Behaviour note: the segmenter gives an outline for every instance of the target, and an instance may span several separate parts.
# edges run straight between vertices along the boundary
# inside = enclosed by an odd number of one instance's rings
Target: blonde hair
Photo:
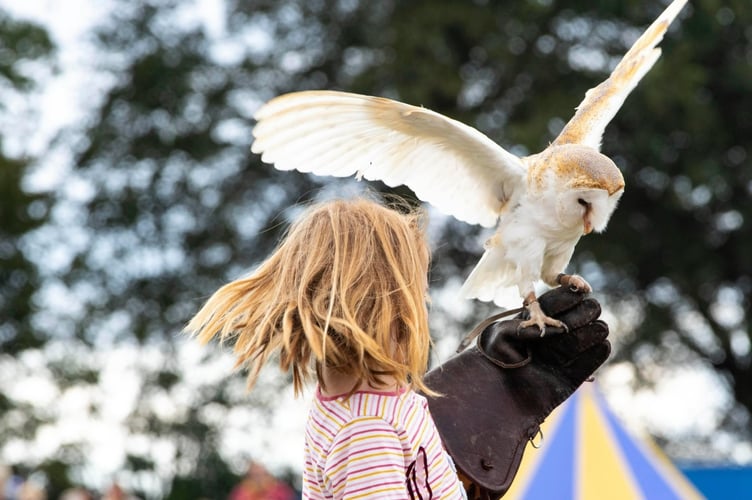
[[[231,282],[216,291],[185,328],[205,343],[218,336],[221,341],[232,339],[238,366],[248,367],[248,387],[253,386],[263,365],[278,351],[280,369],[292,372],[294,389],[297,395],[315,372],[319,384],[324,385],[320,368],[325,365],[354,377],[353,391],[363,380],[374,386],[382,385],[384,375],[394,377],[400,385],[409,385],[432,394],[421,381],[427,367],[430,344],[426,307],[427,275],[430,257],[420,212],[402,213],[366,199],[328,201],[311,207],[293,224],[278,247],[251,276]]]

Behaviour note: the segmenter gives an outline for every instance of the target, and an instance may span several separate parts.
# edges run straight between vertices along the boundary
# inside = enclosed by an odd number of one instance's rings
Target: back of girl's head
[[[250,277],[229,283],[215,293],[186,328],[206,342],[217,334],[224,340],[232,337],[239,364],[249,366],[249,383],[253,385],[261,366],[278,350],[281,369],[292,371],[296,391],[323,365],[351,375],[356,382],[367,381],[378,387],[382,376],[394,376],[401,384],[411,382],[423,391],[422,376],[426,368],[430,341],[425,303],[429,254],[419,215],[401,213],[366,199],[328,201],[312,206],[293,224],[277,249]]]

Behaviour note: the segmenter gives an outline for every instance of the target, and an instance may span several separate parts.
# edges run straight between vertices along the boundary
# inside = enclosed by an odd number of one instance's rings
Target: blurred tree
[[[31,69],[34,64],[48,62],[54,57],[54,47],[46,31],[38,25],[13,19],[0,8],[0,376],[14,356],[23,350],[37,348],[45,342],[45,334],[36,329],[33,320],[35,308],[32,298],[42,281],[35,264],[27,255],[27,236],[47,222],[49,215],[50,199],[46,195],[29,191],[24,182],[33,160],[8,150],[6,140],[16,126],[14,112],[36,90]],[[43,416],[31,414],[29,405],[17,402],[10,397],[8,387],[0,388],[0,446],[12,438],[32,439],[38,424],[44,420]]]
[[[43,340],[31,324],[32,308],[31,296],[39,284],[35,267],[25,254],[22,241],[24,235],[30,233],[43,224],[48,217],[49,201],[44,195],[27,191],[22,184],[30,162],[28,158],[9,157],[0,136],[0,315],[3,319],[0,325],[0,353],[12,354],[27,348],[38,347]],[[11,19],[4,11],[0,10],[0,94],[0,112],[7,112],[9,101],[23,100],[26,94],[33,89],[34,83],[27,70],[30,63],[50,58],[53,52],[53,45],[45,30],[36,25]],[[2,124],[0,132],[4,135],[11,126],[8,122]]]
[[[602,81],[634,40],[665,6],[659,1],[562,2],[557,0],[364,2],[356,0],[225,0],[223,16],[205,20],[192,3],[173,0],[115,2],[110,20],[99,31],[96,43],[98,74],[108,75],[111,83],[83,130],[70,135],[76,164],[68,182],[87,188],[73,201],[65,189],[56,194],[56,214],[50,224],[59,228],[54,244],[70,247],[69,265],[58,268],[50,279],[81,302],[75,310],[59,312],[51,330],[0,327],[3,342],[20,346],[62,335],[92,347],[104,341],[170,346],[181,327],[211,291],[250,268],[272,249],[297,203],[328,194],[357,190],[354,182],[276,171],[249,153],[253,110],[269,97],[291,90],[327,88],[387,96],[430,108],[471,124],[519,155],[540,150],[558,133],[588,89]],[[605,234],[584,238],[572,266],[591,279],[600,297],[617,311],[632,310],[634,328],[614,336],[617,360],[631,360],[644,382],[657,382],[650,367],[709,366],[726,381],[731,399],[723,428],[749,443],[752,402],[751,330],[747,314],[752,272],[748,250],[752,182],[747,138],[752,134],[752,7],[747,0],[693,0],[663,42],[664,56],[633,93],[606,132],[602,149],[624,170],[628,189]],[[217,443],[212,423],[200,409],[207,404],[227,409],[244,401],[238,394],[216,396],[217,386],[207,385],[180,415],[167,420],[146,402],[130,418],[131,431],[142,436],[165,436],[177,442],[175,477],[188,478],[200,461],[217,463],[209,450]],[[479,229],[448,219],[438,231],[432,286],[440,289],[450,278],[465,277],[481,252]],[[138,400],[180,394],[180,365],[168,355],[166,364],[144,375]],[[470,325],[435,307],[444,329],[436,335],[456,335]],[[35,287],[33,268],[22,262],[26,301]],[[64,364],[66,377],[78,384],[87,365]],[[131,455],[133,469],[152,468],[145,455]],[[34,311],[21,308],[15,313],[20,325],[29,325]],[[70,245],[70,220],[86,228]],[[489,305],[475,304],[475,318],[490,311]],[[675,454],[690,453],[671,440]],[[32,200],[12,202],[12,211]],[[259,406],[273,398],[262,394]]]
[[[43,196],[27,192],[21,187],[24,173],[29,164],[25,161],[1,156],[0,161],[0,250],[0,313],[3,319],[0,329],[0,348],[6,356],[24,349],[37,347],[44,342],[31,324],[33,308],[31,297],[39,285],[38,273],[23,251],[22,237],[44,223],[48,208]]]

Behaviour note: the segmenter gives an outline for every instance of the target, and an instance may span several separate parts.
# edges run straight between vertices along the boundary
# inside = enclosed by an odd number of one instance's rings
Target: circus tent
[[[703,497],[694,487],[648,438],[639,438],[629,433],[610,409],[594,383],[586,383],[548,418],[541,428],[543,438],[537,448],[529,444],[518,473],[504,500],[516,499],[533,500],[541,499],[612,500],[653,499],[702,499]]]

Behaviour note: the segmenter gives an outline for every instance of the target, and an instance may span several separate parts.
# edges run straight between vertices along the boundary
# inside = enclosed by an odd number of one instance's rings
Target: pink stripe
[[[319,449],[323,451],[325,448],[326,443],[319,441],[309,436],[310,441]]]
[[[353,450],[355,449],[348,449],[349,451],[353,451],[359,454],[363,454],[369,451],[382,450],[388,450],[400,452],[402,451],[401,447],[397,448],[398,447],[387,448],[383,446],[375,446],[370,448]],[[331,462],[330,468],[336,469],[344,462],[348,461],[354,457],[346,453],[342,453],[342,458],[336,458],[334,462]],[[330,455],[329,457],[330,459],[335,455]]]
[[[320,434],[326,435],[330,438],[334,438],[334,437],[338,431],[338,428],[333,426],[329,422],[320,420],[318,416],[314,416],[310,419],[315,426],[315,430],[319,431]],[[311,434],[315,433],[312,429]]]
[[[404,481],[391,481],[387,482],[383,481],[380,481],[369,484],[353,489],[348,488],[346,491],[351,494],[361,493],[375,487],[382,488],[388,486],[393,486],[400,485],[404,484]]]
[[[348,468],[348,472],[350,472],[353,474],[357,474],[362,473],[373,470],[373,466],[374,465],[370,464],[365,466],[349,469]]]

